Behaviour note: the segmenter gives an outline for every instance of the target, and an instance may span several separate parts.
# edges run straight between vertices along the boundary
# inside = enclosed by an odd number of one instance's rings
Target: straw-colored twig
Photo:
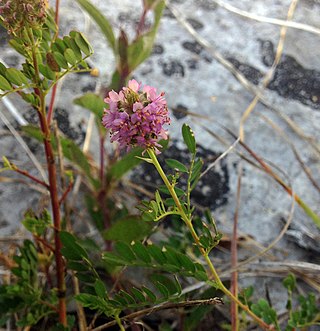
[[[282,55],[286,34],[287,30],[287,26],[282,26],[280,32],[280,37],[277,48],[275,58],[271,67],[263,79],[261,88],[264,89],[268,86],[274,74],[275,70],[279,63]],[[240,121],[239,130],[239,135],[241,140],[244,141],[244,125],[246,121],[258,103],[260,99],[260,93],[256,94],[254,98],[243,114]],[[299,0],[292,0],[288,12],[287,16],[287,20],[290,21],[295,11],[298,1]]]
[[[286,27],[305,31],[319,35],[320,35],[320,29],[316,27],[309,25],[297,22],[290,21],[273,18],[263,16],[248,12],[249,11],[242,10],[233,6],[232,5],[220,0],[210,0],[212,1],[221,7],[229,11],[244,17],[255,20],[260,22],[272,24]]]
[[[313,176],[313,175],[310,169],[304,162],[301,156],[300,155],[298,150],[292,142],[292,141],[280,127],[275,123],[267,117],[262,114],[259,114],[259,116],[277,132],[279,133],[279,134],[285,141],[290,147],[293,153],[300,165],[302,169],[305,173],[307,177],[318,192],[320,193],[320,186]]]
[[[234,149],[239,142],[240,141],[240,137],[238,137],[225,151],[210,164],[208,166],[205,170],[201,173],[200,178],[202,177],[214,167],[224,158]]]
[[[154,307],[148,308],[129,314],[125,316],[120,319],[122,321],[129,321],[142,316],[149,315],[158,311],[169,309],[175,309],[189,307],[193,307],[207,305],[216,305],[223,304],[223,302],[221,298],[215,298],[203,300],[196,300],[188,301],[177,303],[167,303]],[[100,331],[108,328],[117,324],[115,320],[93,329],[90,331]]]
[[[169,9],[175,17],[176,19],[196,41],[208,51],[212,57],[232,73],[237,80],[250,92],[254,95],[259,95],[259,102],[266,106],[268,110],[272,111],[274,113],[280,118],[302,139],[309,143],[308,147],[310,147],[320,155],[320,148],[312,136],[307,136],[303,131],[293,120],[273,106],[272,102],[270,102],[264,94],[261,88],[257,87],[253,84],[238,70],[235,67],[231,62],[224,58],[222,54],[216,50],[214,46],[199,34],[185,18],[183,14],[179,11],[166,0],[166,4]],[[199,114],[198,117],[202,117]]]

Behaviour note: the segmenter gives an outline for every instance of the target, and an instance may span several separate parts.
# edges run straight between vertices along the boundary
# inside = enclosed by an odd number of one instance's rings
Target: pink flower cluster
[[[127,150],[134,146],[140,146],[144,148],[154,148],[157,153],[160,153],[157,147],[162,147],[158,142],[159,139],[167,139],[167,131],[162,127],[166,124],[170,124],[170,119],[168,115],[168,111],[166,101],[164,97],[164,92],[158,95],[154,87],[144,86],[141,92],[141,84],[134,80],[130,80],[127,87],[125,87],[118,93],[111,91],[105,101],[109,105],[109,109],[105,109],[105,113],[102,120],[102,124],[108,129],[110,129],[111,141],[118,141],[120,148],[126,147]]]

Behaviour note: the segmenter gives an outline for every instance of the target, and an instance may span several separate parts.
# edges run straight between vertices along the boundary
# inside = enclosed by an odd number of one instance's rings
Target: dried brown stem
[[[166,304],[144,309],[127,315],[119,319],[122,321],[128,321],[133,320],[136,318],[151,314],[156,312],[159,311],[167,309],[174,309],[190,307],[205,305],[212,305],[223,304],[223,302],[221,298],[210,298],[212,299],[202,300],[195,300],[178,303],[168,303]],[[100,331],[108,328],[117,324],[118,323],[114,320],[112,321],[107,323],[103,325],[93,329],[90,331]]]

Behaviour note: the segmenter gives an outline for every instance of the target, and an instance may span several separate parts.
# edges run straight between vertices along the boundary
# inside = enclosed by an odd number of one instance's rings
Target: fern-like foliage
[[[21,36],[13,36],[9,42],[10,46],[25,58],[21,71],[15,68],[7,68],[4,64],[0,63],[0,88],[3,92],[0,97],[17,91],[25,101],[36,107],[38,106],[39,102],[37,95],[33,92],[23,91],[27,88],[39,86],[46,94],[55,85],[57,81],[63,77],[69,72],[73,72],[81,70],[90,70],[85,60],[94,52],[84,35],[77,31],[71,31],[70,34],[62,38],[56,38],[57,28],[54,22],[52,11],[49,11],[45,22],[41,29],[31,29],[29,34],[25,33]],[[32,53],[30,44],[36,45],[36,54]],[[35,75],[39,70],[39,81],[35,82]],[[38,63],[35,69],[34,61]]]
[[[48,293],[45,292],[38,274],[39,266],[38,254],[35,245],[29,240],[25,240],[23,246],[19,248],[19,254],[13,257],[16,266],[11,269],[12,274],[16,277],[17,281],[13,284],[5,285],[0,285],[0,326],[2,326],[14,313],[16,318],[16,325],[22,327],[35,325],[39,320],[48,315],[54,313],[51,307],[57,302],[56,292],[53,290]]]
[[[135,309],[147,306],[159,304],[168,301],[176,300],[181,296],[182,288],[177,276],[193,277],[204,282],[208,280],[206,272],[202,265],[194,262],[186,255],[175,251],[172,247],[161,248],[156,245],[145,245],[140,242],[135,242],[130,245],[123,242],[116,242],[114,252],[105,252],[102,256],[103,261],[109,266],[136,266],[155,269],[159,273],[154,273],[149,277],[148,286],[143,285],[139,288],[133,287],[126,291],[122,290],[115,293],[109,293],[105,285],[96,271],[94,267],[94,263],[90,260],[88,253],[74,236],[67,232],[61,232],[61,240],[63,244],[62,253],[68,261],[68,268],[75,271],[78,278],[85,286],[83,292],[75,297],[84,306],[110,317],[117,316],[121,310],[130,308]],[[170,277],[163,272],[171,272]]]

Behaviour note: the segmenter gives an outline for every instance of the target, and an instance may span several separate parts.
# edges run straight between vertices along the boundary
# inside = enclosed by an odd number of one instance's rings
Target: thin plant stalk
[[[43,134],[43,140],[48,170],[49,189],[52,209],[53,216],[55,252],[56,271],[58,295],[59,303],[58,301],[59,321],[63,326],[67,326],[66,301],[65,295],[66,289],[65,284],[64,261],[61,252],[62,245],[59,234],[61,229],[61,220],[57,181],[57,173],[53,148],[51,142],[51,134],[46,115],[46,107],[45,94],[40,87],[40,77],[38,64],[36,54],[36,47],[33,35],[32,29],[28,29],[28,34],[32,44],[32,56],[35,73],[34,84],[35,82],[35,92],[39,99],[38,113],[41,130]]]
[[[231,275],[231,291],[234,296],[238,299],[238,272],[236,268],[238,261],[238,237],[237,239],[238,225],[239,213],[240,203],[241,181],[243,171],[242,170],[242,164],[240,161],[239,165],[238,170],[237,195],[236,208],[234,216],[232,241],[231,244],[231,263],[233,271]],[[238,305],[235,301],[231,301],[231,321],[232,331],[239,331],[239,317],[238,319],[239,312]]]
[[[53,115],[54,110],[54,106],[56,97],[57,89],[58,85],[56,84],[55,84],[52,89],[51,100],[50,99],[49,109],[47,115],[47,121],[49,125],[50,125]],[[60,0],[56,0],[55,9],[55,16],[56,32],[54,36],[54,40],[58,37],[59,31],[59,14]],[[57,75],[56,73],[56,77],[57,79]]]
[[[206,251],[201,245],[199,237],[196,232],[194,228],[191,220],[186,214],[174,189],[173,185],[169,181],[160,164],[157,159],[156,155],[153,149],[149,148],[147,152],[152,162],[159,174],[167,188],[174,201],[177,208],[182,219],[188,228],[192,236],[194,241],[200,252],[204,258],[207,265],[209,269],[210,275],[216,283],[217,287],[227,296],[233,301],[255,320],[257,324],[265,330],[275,330],[274,327],[267,324],[260,318],[250,310],[248,306],[244,304],[225,287],[220,278],[209,256],[209,252]]]

